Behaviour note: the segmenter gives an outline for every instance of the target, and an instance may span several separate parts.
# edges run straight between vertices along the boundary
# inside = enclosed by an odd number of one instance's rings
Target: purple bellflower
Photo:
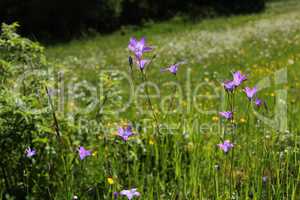
[[[147,46],[146,43],[146,41],[144,37],[143,36],[139,42],[136,38],[132,37],[129,42],[128,46],[129,50],[131,50],[139,60],[141,59],[144,52],[147,52],[152,50],[152,48]]]
[[[86,159],[84,158],[91,155],[91,151],[87,150],[82,146],[80,146],[78,150],[79,155],[80,159],[81,160]]]
[[[226,81],[223,83],[224,89],[228,92],[232,92],[235,88],[236,87],[233,81],[229,80],[230,81]]]
[[[118,199],[119,193],[118,192],[114,192],[113,194],[114,198],[114,200]]]
[[[119,195],[126,196],[128,200],[130,200],[134,198],[135,196],[138,197],[140,196],[140,194],[137,190],[136,188],[133,188],[129,190],[123,190],[119,193],[121,194]]]
[[[255,87],[252,88],[252,89],[248,87],[247,86],[244,90],[244,91],[249,99],[250,100],[254,97],[257,92],[257,88]]]
[[[233,118],[233,113],[230,111],[225,111],[223,112],[219,112],[220,115],[226,119],[230,120],[231,119]]]
[[[256,97],[255,104],[258,108],[259,107],[262,105],[262,100],[261,100],[257,98]]]
[[[136,61],[138,66],[140,69],[141,70],[143,71],[146,66],[150,61],[145,59],[141,59],[143,60],[138,60]]]
[[[176,63],[174,64],[169,66],[169,67],[162,69],[161,68],[161,72],[169,71],[171,73],[175,75],[176,75],[177,72],[180,65],[185,63],[183,62],[178,62],[180,63]]]
[[[34,157],[32,156],[36,155],[36,150],[35,149],[31,149],[29,146],[25,151],[26,152],[26,156],[29,158]]]
[[[226,153],[232,148],[235,146],[228,140],[226,140],[222,143],[218,144],[218,147]]]
[[[126,126],[128,127],[122,128],[124,127],[120,127],[119,126],[117,135],[120,137],[121,137],[122,140],[127,141],[129,138],[130,137],[134,135],[134,133],[132,131],[132,126],[130,125]]]
[[[239,71],[235,72],[233,74],[233,84],[237,87],[243,83],[243,82],[247,80],[247,77],[244,75]]]

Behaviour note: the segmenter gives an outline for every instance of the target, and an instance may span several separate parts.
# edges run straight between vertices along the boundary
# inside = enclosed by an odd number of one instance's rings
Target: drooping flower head
[[[232,92],[235,88],[236,87],[233,81],[229,80],[230,81],[226,81],[223,83],[224,89],[228,92]]]
[[[36,155],[36,150],[35,149],[31,149],[29,146],[25,151],[26,152],[26,156],[29,158],[34,157],[32,156]]]
[[[162,69],[161,68],[161,72],[169,71],[171,73],[175,75],[176,75],[176,74],[181,63],[178,63],[174,64],[169,66],[169,67]]]
[[[228,140],[226,140],[222,143],[218,144],[218,147],[226,153],[232,148],[235,146]]]
[[[146,43],[146,41],[144,37],[143,36],[139,42],[136,38],[132,37],[129,42],[128,46],[129,50],[133,52],[138,59],[142,59],[141,58],[144,52],[147,52],[152,50],[152,48],[147,46]]]
[[[258,108],[259,107],[262,105],[262,100],[261,100],[257,98],[255,100],[255,104]]]
[[[146,66],[150,61],[146,59],[141,59],[143,60],[138,60],[136,61],[138,66],[140,69],[141,70],[143,71]]]
[[[119,194],[118,192],[114,192],[113,194],[114,198],[114,200],[116,200],[118,198]]]
[[[132,67],[133,63],[133,60],[131,56],[129,56],[128,59],[129,66]]]
[[[225,111],[223,112],[219,112],[220,115],[226,119],[230,120],[231,119],[233,118],[233,113],[230,111]]]
[[[244,90],[244,91],[249,99],[250,100],[254,97],[257,92],[257,88],[256,87],[250,88],[251,87],[246,87]]]
[[[86,150],[83,146],[80,146],[78,150],[79,156],[81,161],[82,160],[86,158],[84,157],[91,156],[91,151],[90,150]]]
[[[247,77],[244,75],[239,71],[235,72],[233,74],[233,84],[237,87],[243,83],[243,82],[247,80]]]
[[[128,200],[130,200],[134,198],[135,196],[138,197],[140,196],[140,194],[137,190],[136,188],[133,188],[129,190],[123,190],[119,193],[121,194],[119,195],[126,196]]]
[[[126,126],[128,127],[122,128],[124,127],[120,127],[119,126],[117,135],[120,137],[121,137],[122,140],[127,141],[129,138],[130,137],[134,135],[134,133],[132,131],[132,126],[130,125]]]

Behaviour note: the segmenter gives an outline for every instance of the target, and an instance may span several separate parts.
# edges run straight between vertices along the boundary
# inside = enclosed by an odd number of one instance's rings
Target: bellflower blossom
[[[143,71],[147,64],[151,62],[150,61],[145,59],[141,59],[143,60],[138,60],[136,61],[138,66],[139,66],[140,70],[142,70]]]
[[[218,147],[226,153],[232,148],[235,146],[228,140],[226,140],[222,143],[218,144]]]
[[[134,53],[136,57],[136,58],[140,60],[141,59],[144,52],[147,52],[152,50],[152,48],[146,45],[146,41],[144,37],[143,36],[139,42],[136,38],[132,37],[129,42],[128,47],[128,49]]]
[[[257,92],[257,88],[255,87],[251,89],[252,88],[246,87],[244,90],[244,91],[249,99],[250,100],[254,97]]]
[[[35,149],[31,149],[29,146],[26,150],[26,156],[29,158],[34,157],[32,156],[36,155],[36,150]]]
[[[172,65],[169,66],[169,67],[162,69],[161,68],[161,72],[169,71],[171,73],[175,75],[176,75],[177,72],[180,65],[185,64],[185,63],[183,60],[182,62],[176,63]]]
[[[235,72],[233,74],[233,84],[237,87],[242,84],[246,79],[247,81],[247,77],[244,75],[239,71]]]
[[[130,137],[134,135],[134,133],[132,131],[132,127],[133,126],[129,125],[125,128],[121,127],[118,128],[118,133],[116,134],[120,137],[121,137],[122,140],[127,141],[129,138]]]
[[[113,194],[114,198],[114,200],[116,200],[118,198],[119,194],[118,192],[114,192]]]
[[[235,88],[236,87],[233,81],[231,80],[227,81],[226,80],[223,84],[224,88],[227,92],[232,92]]]
[[[128,200],[130,200],[134,198],[135,196],[138,197],[140,196],[140,194],[137,190],[136,188],[133,188],[129,190],[123,190],[119,193],[121,194],[119,195],[126,196]]]
[[[78,150],[79,155],[80,159],[81,160],[86,159],[84,158],[91,155],[91,151],[87,150],[82,146],[80,146]]]
[[[228,119],[228,120],[233,118],[233,113],[230,111],[225,111],[223,112],[219,112],[220,115],[225,118]]]
[[[258,108],[259,107],[262,105],[262,100],[261,100],[257,98],[256,97],[255,104]]]
[[[176,75],[177,71],[178,71],[179,63],[176,64],[172,65],[169,66],[169,67],[162,69],[161,68],[161,72],[169,71],[171,73],[175,75]]]

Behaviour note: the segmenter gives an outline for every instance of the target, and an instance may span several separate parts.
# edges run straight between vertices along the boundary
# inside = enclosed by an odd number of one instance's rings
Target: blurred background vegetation
[[[9,24],[16,21],[20,22],[21,28],[21,33],[32,38],[55,39],[70,39],[75,36],[79,36],[85,33],[99,32],[104,33],[110,32],[119,28],[125,25],[140,25],[148,21],[159,21],[168,19],[178,15],[186,17],[193,20],[216,16],[257,12],[262,11],[265,7],[265,0],[187,0],[185,1],[179,0],[91,0],[87,1],[83,0],[51,0],[46,1],[34,0],[22,1],[24,0],[0,0],[0,23],[4,22]]]

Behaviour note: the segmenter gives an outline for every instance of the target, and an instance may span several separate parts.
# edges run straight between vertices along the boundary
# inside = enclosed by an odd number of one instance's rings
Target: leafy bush
[[[119,100],[112,94],[116,91],[116,87],[119,83],[117,74],[103,73],[98,75],[98,81],[102,84],[97,112],[85,114],[79,111],[72,113],[73,120],[58,116],[53,103],[58,101],[53,93],[56,84],[51,75],[48,66],[54,66],[46,60],[44,53],[44,48],[37,43],[22,37],[16,33],[18,25],[17,23],[10,25],[2,24],[2,31],[0,37],[0,69],[1,73],[0,80],[0,152],[1,156],[0,165],[0,198],[25,199],[38,199],[42,197],[45,199],[65,199],[65,194],[72,195],[74,188],[73,183],[80,185],[79,190],[85,189],[96,181],[85,178],[86,182],[81,182],[80,179],[75,179],[73,174],[83,173],[80,164],[75,159],[77,149],[81,142],[93,141],[98,137],[99,131],[92,132],[92,130],[98,130],[97,127],[108,119],[106,113],[101,112],[109,109],[109,106],[117,106]],[[95,123],[83,124],[79,127],[75,126],[73,122],[79,119],[89,120],[89,115],[96,119]],[[37,155],[31,158],[27,158],[25,150],[29,148],[38,150]],[[84,98],[80,98],[79,104],[85,107],[85,102]],[[113,118],[109,118],[111,123]],[[74,182],[70,183],[73,178]]]
[[[23,73],[41,68],[46,66],[43,49],[40,45],[29,40],[21,37],[15,32],[18,26],[17,24],[8,25],[2,24],[2,32],[0,36],[0,65],[1,71],[6,73],[1,73],[1,80],[2,84],[0,90],[0,136],[1,172],[0,174],[4,181],[4,190],[6,194],[12,194],[18,199],[22,199],[29,188],[34,188],[41,184],[41,191],[44,184],[39,181],[44,182],[47,175],[47,171],[46,167],[38,166],[32,167],[31,162],[23,157],[26,148],[35,146],[44,149],[48,143],[49,127],[47,130],[46,126],[50,121],[51,117],[46,110],[40,109],[47,106],[47,99],[43,98],[41,91],[43,91],[45,85],[42,77],[34,74],[24,80],[22,77]],[[35,181],[28,177],[30,173],[34,174]],[[44,159],[42,156],[36,159]]]

